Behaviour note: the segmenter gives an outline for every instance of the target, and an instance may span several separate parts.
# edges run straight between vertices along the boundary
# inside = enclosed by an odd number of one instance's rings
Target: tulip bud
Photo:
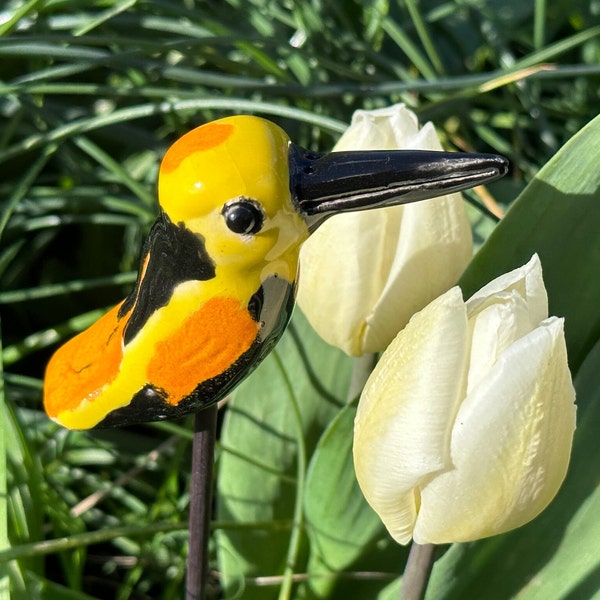
[[[538,256],[534,256],[528,264],[496,279],[464,303],[459,287],[453,288],[415,315],[383,354],[363,391],[356,416],[353,453],[357,478],[364,495],[397,542],[438,543],[464,542],[498,534],[525,524],[539,514],[556,494],[566,474],[575,425],[574,391],[568,367],[562,319],[548,317],[547,300]]]
[[[298,303],[311,324],[323,339],[354,356],[383,350],[413,314],[455,283],[468,263],[472,253],[472,237],[461,194],[452,194],[434,199],[377,210],[336,215],[324,223],[305,243],[301,252]],[[433,125],[429,122],[420,130],[416,116],[402,104],[379,110],[355,112],[350,126],[333,150],[442,149]]]

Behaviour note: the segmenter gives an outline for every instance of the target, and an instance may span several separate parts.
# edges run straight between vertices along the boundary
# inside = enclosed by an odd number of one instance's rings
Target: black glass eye
[[[222,211],[227,226],[232,232],[240,234],[254,234],[261,230],[264,219],[264,215],[259,204],[256,201],[248,199],[240,199],[225,205]]]

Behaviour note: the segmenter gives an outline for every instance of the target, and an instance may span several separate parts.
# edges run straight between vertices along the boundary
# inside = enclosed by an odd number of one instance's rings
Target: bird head
[[[341,212],[368,209],[416,201],[450,193],[497,178],[506,172],[507,162],[501,156],[420,151],[371,151],[337,152],[322,156],[295,145],[283,130],[272,122],[254,116],[233,116],[202,125],[183,136],[170,147],[161,164],[158,183],[160,205],[173,223],[181,223],[189,230],[204,237],[207,251],[217,266],[247,278],[249,270],[261,269],[263,277],[275,273],[294,280],[299,249],[304,240],[329,216]]]
[[[171,146],[161,164],[158,183],[160,205],[173,223],[182,223],[188,230],[203,237],[207,252],[224,276],[249,278],[250,272],[260,270],[263,279],[274,272],[293,281],[296,272],[298,251],[301,244],[308,236],[307,225],[292,201],[290,190],[289,138],[281,128],[264,119],[248,116],[236,116],[209,123],[190,131]]]

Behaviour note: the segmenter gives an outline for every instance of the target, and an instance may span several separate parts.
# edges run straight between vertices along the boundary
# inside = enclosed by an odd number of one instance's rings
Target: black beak
[[[355,151],[335,152],[325,155],[313,153],[291,143],[289,156],[291,193],[297,208],[312,232],[328,217],[339,212],[364,210],[414,202],[459,191],[500,178],[508,171],[508,159],[498,155],[408,150],[380,151]]]

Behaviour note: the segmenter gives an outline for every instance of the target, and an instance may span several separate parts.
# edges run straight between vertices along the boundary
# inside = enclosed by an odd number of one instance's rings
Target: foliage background
[[[597,171],[600,137],[597,124],[534,183],[499,228],[496,220],[558,150],[598,114],[600,99],[600,6],[597,1],[437,0],[371,1],[217,0],[7,0],[0,9],[0,291],[5,397],[0,428],[0,598],[53,598],[173,598],[181,595],[185,563],[191,423],[186,421],[99,432],[67,432],[49,422],[41,409],[43,367],[58,343],[85,327],[127,293],[134,280],[140,244],[156,212],[155,182],[159,160],[170,143],[193,126],[238,111],[272,117],[298,143],[316,150],[329,150],[355,110],[405,102],[424,120],[434,120],[447,148],[503,153],[512,161],[510,177],[468,195],[477,248],[495,231],[462,280],[467,291],[537,249],[550,280],[550,306],[578,321],[570,339],[571,365],[578,386],[579,422],[573,463],[565,489],[546,514],[518,532],[478,543],[441,549],[430,592],[432,598],[600,598],[598,454],[593,438],[600,416],[598,292],[600,201]],[[351,373],[365,367],[320,342],[297,311],[292,327],[272,357],[241,387],[222,414],[211,597],[386,598],[395,596],[406,551],[393,545],[357,493],[348,459],[353,396]],[[555,208],[578,186],[583,199],[575,210]]]

